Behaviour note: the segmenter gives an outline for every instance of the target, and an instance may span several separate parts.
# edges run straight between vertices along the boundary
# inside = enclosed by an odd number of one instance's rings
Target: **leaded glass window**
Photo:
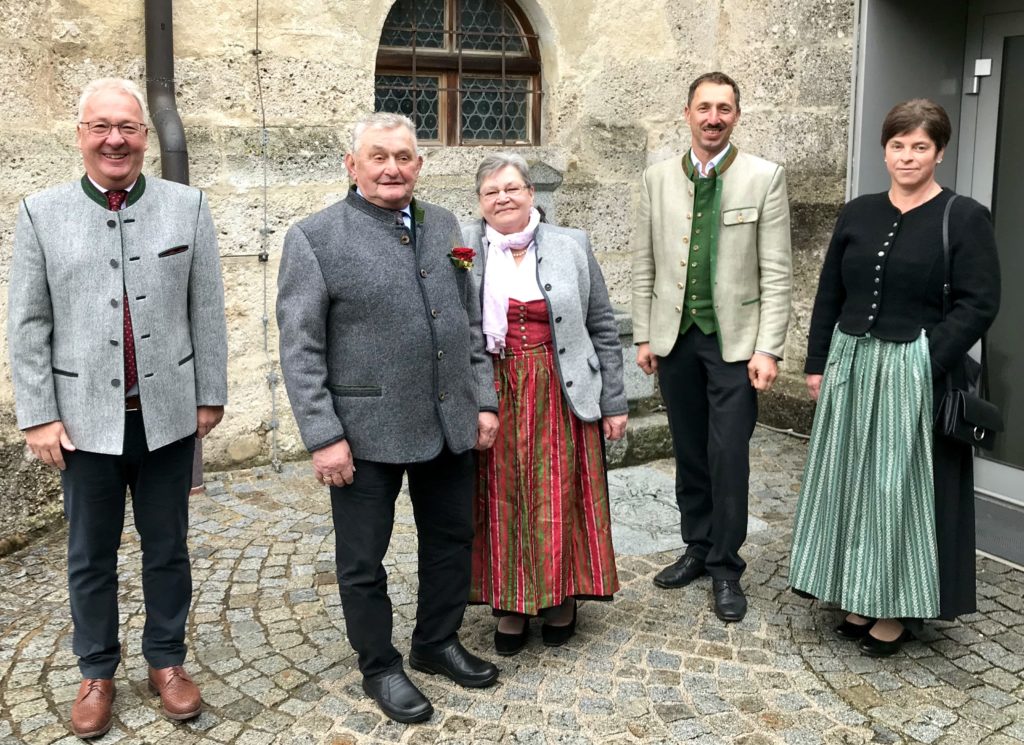
[[[383,26],[377,60],[375,87],[375,110],[401,112],[416,121],[418,137],[426,143],[451,144],[538,144],[540,124],[540,66],[537,39],[520,9],[510,0],[396,0]]]

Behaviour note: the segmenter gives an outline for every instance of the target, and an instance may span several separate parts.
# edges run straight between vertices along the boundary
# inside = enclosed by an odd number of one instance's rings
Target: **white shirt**
[[[728,153],[732,144],[727,144],[725,148],[712,158],[706,165],[701,163],[697,157],[693,149],[690,150],[691,159],[692,163],[697,170],[700,176],[707,177],[709,170],[713,165],[716,169],[719,163]]]

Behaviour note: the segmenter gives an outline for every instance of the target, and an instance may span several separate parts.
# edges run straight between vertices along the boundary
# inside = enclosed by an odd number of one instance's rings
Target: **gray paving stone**
[[[744,622],[726,627],[711,612],[706,578],[676,592],[655,589],[649,578],[679,554],[679,536],[672,463],[660,462],[610,476],[616,532],[621,590],[613,603],[583,603],[576,637],[564,648],[544,648],[537,637],[516,658],[502,659],[500,685],[480,692],[462,689],[441,678],[413,677],[435,704],[436,715],[424,725],[406,726],[387,721],[361,691],[354,655],[347,645],[334,568],[330,510],[303,463],[212,476],[206,493],[193,498],[191,533],[195,588],[187,665],[202,687],[207,710],[189,726],[164,721],[146,688],[138,654],[143,619],[138,540],[128,525],[119,563],[127,658],[118,679],[117,724],[101,743],[348,745],[521,742],[625,745],[687,742],[768,745],[806,743],[926,742],[941,745],[1022,740],[1024,715],[1024,572],[979,558],[979,612],[960,621],[928,624],[922,638],[888,661],[869,659],[831,634],[839,612],[787,592],[788,555],[793,509],[803,466],[804,443],[759,429],[752,442],[751,535],[744,552],[749,566],[744,582],[752,606]],[[64,588],[64,534],[60,531],[0,563],[0,743],[71,743],[65,723],[78,683]],[[397,505],[396,530],[386,562],[395,610],[395,640],[404,653],[415,621],[416,543],[409,499],[403,494]],[[490,658],[493,620],[486,608],[469,608],[461,636],[468,648]]]

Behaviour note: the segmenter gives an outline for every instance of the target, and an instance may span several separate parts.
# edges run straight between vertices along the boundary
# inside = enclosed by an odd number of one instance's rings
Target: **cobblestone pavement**
[[[999,743],[1024,742],[1024,573],[983,558],[978,563],[980,612],[955,623],[929,624],[924,640],[911,642],[892,660],[871,660],[829,633],[839,615],[786,591],[788,541],[805,449],[799,440],[758,429],[753,442],[752,515],[744,582],[752,604],[745,621],[725,627],[710,611],[707,578],[679,591],[659,591],[649,580],[657,568],[676,557],[678,540],[671,494],[671,462],[612,472],[621,590],[614,602],[582,604],[578,633],[566,648],[549,649],[541,645],[536,625],[527,650],[502,661],[500,684],[489,690],[463,690],[441,678],[410,672],[437,708],[426,724],[407,726],[387,721],[363,695],[353,653],[346,643],[333,567],[333,539],[327,495],[311,480],[308,464],[290,464],[281,475],[264,468],[213,475],[206,494],[193,499],[191,540],[195,588],[187,664],[202,688],[207,708],[193,723],[173,724],[159,715],[157,700],[146,691],[140,636],[143,620],[138,541],[129,526],[121,553],[121,602],[126,657],[116,677],[115,725],[100,743],[217,743],[302,745],[366,743],[704,743]],[[70,624],[64,575],[65,536],[61,532],[0,562],[0,743],[75,743],[65,724],[80,679],[70,647]],[[406,653],[415,611],[415,536],[408,499],[403,497],[387,563],[396,616],[395,644]],[[468,610],[462,636],[466,646],[491,659],[492,620],[486,608]]]

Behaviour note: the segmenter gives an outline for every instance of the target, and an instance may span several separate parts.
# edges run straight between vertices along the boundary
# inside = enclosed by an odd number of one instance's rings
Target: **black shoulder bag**
[[[987,366],[985,336],[982,336],[981,382],[978,395],[968,390],[953,387],[950,373],[946,375],[946,389],[936,411],[935,422],[936,431],[942,435],[965,444],[990,450],[994,447],[995,433],[1003,431],[1003,421],[998,407],[983,398],[987,390]],[[946,204],[942,227],[945,279],[943,290],[943,319],[948,314],[951,302],[949,223],[951,207],[958,195],[953,195]],[[964,366],[966,371],[967,358],[965,354]]]

